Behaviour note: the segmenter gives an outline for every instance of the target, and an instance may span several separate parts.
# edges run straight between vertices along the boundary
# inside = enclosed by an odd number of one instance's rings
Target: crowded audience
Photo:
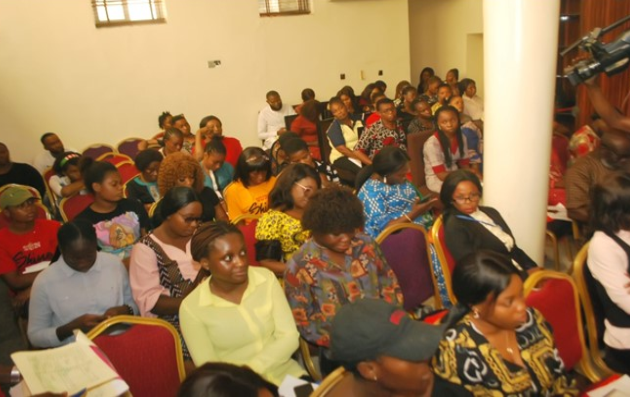
[[[239,139],[223,135],[223,122],[215,115],[205,116],[193,132],[185,116],[163,112],[158,118],[160,133],[139,142],[137,152],[128,158],[138,170],[128,176],[114,162],[73,151],[54,132],[45,133],[32,165],[12,161],[6,144],[0,143],[0,321],[5,334],[23,341],[29,349],[59,347],[74,341],[74,331],[88,332],[111,317],[129,315],[161,319],[174,327],[187,373],[178,396],[275,396],[287,380],[298,386],[333,374],[343,374],[328,396],[575,396],[579,392],[573,371],[567,372],[551,326],[540,311],[525,305],[524,282],[543,267],[519,247],[497,204],[483,204],[483,105],[474,80],[460,75],[458,68],[441,71],[444,81],[429,67],[422,69],[417,87],[403,79],[388,98],[385,81],[368,82],[358,97],[350,85],[337,90],[329,101],[316,100],[313,88],[302,89],[300,103],[290,106],[275,89],[266,93],[266,105],[258,112],[257,146],[243,148]],[[568,214],[591,238],[587,260],[596,298],[604,305],[603,338],[606,365],[616,372],[630,373],[628,281],[630,252],[630,139],[626,133],[599,123],[562,134],[567,144],[567,161],[563,171]],[[429,261],[436,295],[439,285],[448,285],[457,303],[432,315],[433,306],[442,306],[432,298],[412,315],[406,312],[393,258],[379,235],[389,227],[421,228],[435,234],[441,220],[440,244],[454,265],[448,280],[439,276],[435,243],[425,245],[423,263]],[[86,201],[74,213],[55,211],[77,198]],[[0,354],[0,378],[9,370],[7,354]],[[427,140],[413,152],[411,139],[421,136]],[[311,371],[309,357],[318,358],[315,367],[321,376]],[[396,232],[387,239],[397,241]]]

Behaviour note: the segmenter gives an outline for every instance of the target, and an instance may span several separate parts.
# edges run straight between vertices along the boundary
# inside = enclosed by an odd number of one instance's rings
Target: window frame
[[[271,11],[271,2],[275,0],[258,0],[259,8],[259,16],[262,17],[292,16],[299,15],[309,15],[312,13],[311,0],[276,0],[279,7],[281,3],[292,2],[298,6],[298,10],[288,11],[276,11],[278,12]],[[265,7],[267,11],[260,11]]]
[[[128,0],[109,0],[109,2],[115,4],[108,4],[108,0],[91,0],[96,28],[137,25],[156,24],[167,23],[166,17],[165,0],[143,0],[150,9],[153,17],[153,8],[154,6],[156,11],[153,19],[131,20],[129,14],[129,4]],[[98,7],[104,7],[107,16],[107,5],[112,6],[122,6],[125,18],[120,20],[109,20],[104,21],[100,20],[98,12]]]

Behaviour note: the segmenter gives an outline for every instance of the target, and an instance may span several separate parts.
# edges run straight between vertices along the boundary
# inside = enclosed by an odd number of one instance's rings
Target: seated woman
[[[216,219],[223,220],[227,220],[227,216],[218,198],[213,189],[204,186],[204,175],[201,166],[195,161],[193,157],[181,152],[166,157],[161,164],[158,174],[158,188],[162,196],[174,187],[190,187],[195,191],[202,205],[202,222],[207,222]],[[156,207],[152,219],[153,226],[158,226],[162,223],[160,210],[161,206],[161,200]]]
[[[459,112],[453,106],[444,106],[439,109],[435,115],[435,119],[438,127],[437,132],[426,141],[424,145],[423,152],[426,182],[428,189],[439,194],[443,182],[450,173],[461,168],[469,168],[471,161],[467,158],[468,152],[468,147],[466,139],[463,135],[460,125],[459,118]]]
[[[527,307],[523,293],[523,282],[518,271],[506,256],[492,251],[482,250],[471,254],[458,261],[452,277],[453,291],[458,301],[445,320],[447,329],[432,363],[434,373],[446,381],[462,386],[476,396],[486,397],[501,396],[574,396],[578,394],[574,381],[567,376],[553,339],[551,327],[537,310]]]
[[[209,141],[213,139],[219,140],[224,146],[226,150],[225,157],[226,162],[234,168],[238,159],[243,149],[240,141],[236,138],[225,136],[223,134],[222,121],[217,117],[212,115],[204,117],[199,124],[200,127],[195,136],[195,140],[194,155],[197,160],[201,160],[204,155],[206,146]]]
[[[460,170],[452,173],[447,177],[440,193],[440,199],[444,206],[444,236],[449,250],[456,262],[470,254],[482,250],[491,250],[502,254],[511,259],[513,264],[520,272],[524,279],[528,276],[526,272],[536,268],[536,263],[521,249],[517,246],[514,238],[507,224],[496,209],[479,205],[482,194],[482,186],[477,176],[470,171]]]
[[[319,103],[315,100],[307,100],[302,106],[298,116],[293,121],[290,127],[290,131],[295,133],[308,144],[311,155],[317,160],[321,160],[321,154],[318,139],[318,129],[317,124],[319,120]]]
[[[605,319],[604,342],[606,346],[605,363],[618,373],[630,374],[630,297],[628,293],[630,266],[630,174],[618,174],[595,186],[593,193],[593,204],[590,215],[592,226],[595,232],[589,244],[587,264],[595,282],[596,294],[603,306],[604,314],[597,317]]]
[[[200,164],[204,173],[204,186],[208,187],[214,190],[217,196],[221,201],[223,198],[223,190],[233,181],[234,169],[230,163],[226,162],[227,150],[222,140],[215,136],[206,143],[203,156]]]
[[[191,237],[201,222],[202,206],[198,196],[193,189],[186,187],[175,187],[166,193],[161,202],[160,210],[162,223],[133,247],[129,274],[133,295],[142,317],[158,317],[171,323],[179,330],[179,320],[178,311],[182,300],[208,275],[193,259],[191,251]],[[189,359],[186,343],[182,343],[185,357]]]
[[[445,83],[446,83],[451,87],[452,95],[455,96],[460,96],[459,85],[459,70],[456,68],[451,68],[447,73],[445,79]]]
[[[303,164],[292,164],[283,170],[269,196],[270,210],[263,214],[256,227],[256,260],[260,261],[260,264],[278,275],[282,276],[286,268],[286,263],[291,257],[294,252],[298,250],[310,234],[302,228],[301,220],[305,209],[310,199],[321,186],[321,181],[318,173],[312,168]]]
[[[429,230],[433,222],[433,217],[430,211],[437,201],[436,197],[426,198],[405,178],[410,171],[409,163],[410,159],[406,152],[396,147],[386,146],[373,158],[373,164],[364,168],[357,178],[358,197],[363,204],[366,218],[364,232],[375,239],[385,228],[394,224],[408,222],[418,224]]]
[[[459,114],[462,133],[466,139],[468,147],[468,155],[471,165],[477,166],[481,171],[483,146],[482,132],[472,120],[467,115],[463,114],[464,106],[463,100],[461,96],[452,96],[449,100],[448,104],[458,110],[460,114]]]
[[[442,82],[440,78],[436,76],[432,76],[427,79],[425,86],[426,85],[425,91],[423,92],[418,91],[418,93],[423,93],[418,97],[428,102],[431,107],[438,102],[438,88]]]
[[[215,362],[208,362],[199,367],[188,375],[182,383],[178,392],[177,397],[278,397],[278,388],[247,367],[232,365],[234,364]]]
[[[228,209],[229,218],[232,222],[241,215],[246,214],[261,215],[268,210],[268,196],[275,184],[276,178],[272,175],[270,158],[263,149],[256,147],[247,147],[240,156],[235,169],[234,180],[224,191],[224,196]]]
[[[416,98],[413,103],[412,106],[416,113],[416,117],[410,122],[406,130],[407,134],[412,134],[412,133],[428,131],[438,129],[436,124],[429,103],[425,100],[420,98]]]
[[[50,188],[57,200],[57,206],[62,198],[71,197],[81,192],[85,192],[85,185],[81,175],[79,164],[81,159],[81,154],[74,152],[64,152],[57,157],[53,166],[53,170],[57,174],[50,177],[48,184]]]
[[[358,100],[352,87],[348,86],[344,86],[343,88],[339,90],[336,96],[339,98],[346,107],[347,111],[350,115],[361,115],[362,113],[361,109],[358,104]]]
[[[138,145],[138,149],[141,151],[150,148],[160,147],[159,141],[163,138],[166,129],[172,127],[172,114],[168,111],[163,111],[158,118],[158,124],[161,131],[156,134],[150,139],[141,141]]]
[[[324,162],[313,159],[309,151],[308,145],[302,140],[298,138],[288,140],[282,144],[282,148],[290,164],[302,164],[307,165],[316,170],[319,174],[322,183],[322,187],[328,187],[336,184],[340,184],[340,180],[337,172],[334,167]]]
[[[427,91],[429,79],[435,75],[434,69],[430,67],[424,67],[421,72],[419,78],[419,83],[417,89],[418,93],[424,93]]]
[[[96,230],[99,247],[102,251],[116,255],[122,259],[127,266],[132,247],[150,228],[150,222],[146,210],[138,201],[123,198],[123,187],[120,174],[115,166],[107,162],[97,161],[83,157],[82,162],[82,174],[87,190],[94,195],[94,202],[78,215],[75,220],[86,220],[92,223]]]
[[[93,226],[87,221],[75,221],[63,225],[58,232],[59,252],[51,265],[39,274],[32,287],[29,309],[28,338],[32,345],[42,348],[55,347],[74,341],[73,330],[78,329],[86,333],[107,318],[119,315],[133,315],[137,313],[137,307],[133,300],[127,272],[120,259],[112,255],[98,251],[96,232]]]
[[[298,334],[291,312],[278,281],[272,272],[264,268],[250,268],[243,235],[237,227],[222,221],[201,226],[194,235],[192,242],[192,256],[211,277],[198,287],[181,303],[179,315],[183,334],[195,365],[202,365],[207,362],[224,362],[246,366],[276,385],[280,384],[287,375],[299,377],[307,374],[292,357],[298,346]]]
[[[350,172],[354,178],[363,164],[368,165],[372,163],[369,157],[359,150],[354,150],[360,135],[363,131],[363,123],[359,120],[349,114],[343,102],[338,98],[332,98],[329,102],[330,109],[335,119],[326,133],[331,146],[330,161],[337,170],[344,170]]]
[[[320,365],[323,372],[331,372],[336,366],[331,364],[326,350],[330,344],[330,333],[331,321],[340,307],[361,298],[380,298],[390,303],[402,306],[403,300],[397,279],[384,257],[379,247],[372,238],[360,232],[364,224],[363,205],[349,188],[333,187],[320,190],[311,198],[302,218],[303,228],[311,231],[312,238],[306,241],[288,262],[284,278],[286,296],[292,309],[295,321],[302,336],[311,343],[326,349],[320,352]]]
[[[401,120],[404,129],[406,130],[413,119],[417,116],[417,111],[413,108],[414,101],[418,98],[418,94],[416,88],[412,86],[408,86],[402,90],[403,101],[397,109],[397,115],[399,120]]]
[[[182,145],[182,150],[186,153],[193,155],[193,148],[195,144],[195,135],[191,132],[191,128],[186,118],[183,114],[179,114],[172,117],[172,126],[177,129],[182,133],[183,140]],[[164,154],[165,156],[168,154]]]
[[[460,93],[464,101],[464,114],[468,115],[473,121],[481,121],[484,117],[484,106],[483,101],[476,93],[476,81],[465,77],[459,84]]]
[[[126,184],[127,198],[141,202],[148,212],[154,203],[160,200],[160,195],[157,183],[158,173],[163,157],[159,151],[152,149],[148,149],[140,152],[134,160],[136,168],[140,171],[139,175]]]
[[[165,157],[171,154],[182,152],[184,141],[184,136],[182,132],[178,129],[174,127],[166,129],[164,136],[159,141],[160,147],[159,152]]]
[[[441,326],[435,326],[411,319],[405,311],[380,299],[359,299],[353,303],[344,305],[338,312],[332,323],[331,338],[331,352],[334,360],[344,366],[348,373],[326,397],[469,397],[471,394],[461,387],[436,378],[430,368],[430,362],[437,349],[444,330]]]
[[[393,99],[396,107],[398,107],[402,104],[404,100],[403,95],[403,91],[406,87],[411,86],[411,82],[404,80],[402,80],[396,85],[395,92]],[[417,94],[417,89],[416,91],[416,96]]]

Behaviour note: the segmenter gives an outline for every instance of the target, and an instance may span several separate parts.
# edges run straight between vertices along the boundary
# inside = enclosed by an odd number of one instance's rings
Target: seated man
[[[397,121],[397,115],[396,108],[392,100],[385,98],[377,101],[377,112],[381,115],[381,119],[368,128],[361,136],[355,148],[368,156],[370,160],[385,146],[396,146],[406,151],[406,136],[402,128]]]
[[[26,312],[22,308],[30,296],[30,287],[41,269],[37,267],[35,272],[30,272],[27,268],[40,263],[44,264],[53,259],[57,246],[57,234],[60,224],[56,221],[37,219],[37,211],[35,203],[38,199],[29,191],[20,187],[12,187],[5,190],[0,197],[0,209],[10,221],[10,225],[0,230],[0,276],[8,286],[15,294],[13,301],[19,313]]]
[[[258,119],[258,138],[263,141],[263,148],[266,150],[270,149],[274,142],[277,140],[278,136],[286,132],[285,120],[285,116],[294,115],[295,113],[291,107],[287,105],[283,105],[282,100],[278,92],[272,90],[267,93],[266,97],[268,105],[259,112]]]
[[[328,393],[327,397],[397,397],[402,396],[425,397],[470,397],[471,393],[462,387],[447,382],[435,376],[429,365],[442,337],[444,328],[413,320],[405,311],[381,300],[371,299],[359,299],[353,303],[344,305],[338,312],[332,323],[331,338],[331,348],[333,359],[342,364],[349,373]]]
[[[10,183],[30,186],[36,189],[42,198],[46,193],[45,185],[41,175],[36,169],[29,165],[24,163],[16,163],[11,161],[9,151],[7,147],[4,143],[0,143],[0,187]]]
[[[36,156],[33,162],[33,166],[42,174],[52,167],[57,157],[66,151],[63,143],[59,137],[54,133],[48,133],[43,134],[40,140],[45,150]],[[73,149],[68,149],[73,151]]]
[[[630,139],[626,133],[614,129],[602,135],[600,148],[579,159],[567,170],[565,177],[566,201],[567,212],[570,218],[582,224],[588,223],[591,191],[594,186],[617,171],[630,171]]]

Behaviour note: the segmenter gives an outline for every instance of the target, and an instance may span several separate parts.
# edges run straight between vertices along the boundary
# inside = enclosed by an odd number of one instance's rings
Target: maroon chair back
[[[95,160],[105,153],[111,152],[115,152],[115,150],[112,146],[105,144],[93,144],[85,149],[82,153],[83,156],[89,157]]]
[[[382,242],[379,241],[382,252],[398,279],[404,299],[404,309],[413,310],[419,307],[428,299],[434,295],[434,289],[429,260],[425,233],[420,230],[405,228],[390,234]]]
[[[138,147],[139,143],[144,140],[140,138],[129,138],[122,141],[117,145],[117,149],[119,153],[124,154],[128,156],[132,159],[134,159],[140,151]]]
[[[176,396],[180,383],[178,371],[176,350],[173,338],[170,332],[162,327],[149,325],[133,325],[128,329],[120,334],[110,335],[100,335],[94,338],[93,342],[105,353],[124,381],[129,385],[131,394],[135,397],[171,397]]]

